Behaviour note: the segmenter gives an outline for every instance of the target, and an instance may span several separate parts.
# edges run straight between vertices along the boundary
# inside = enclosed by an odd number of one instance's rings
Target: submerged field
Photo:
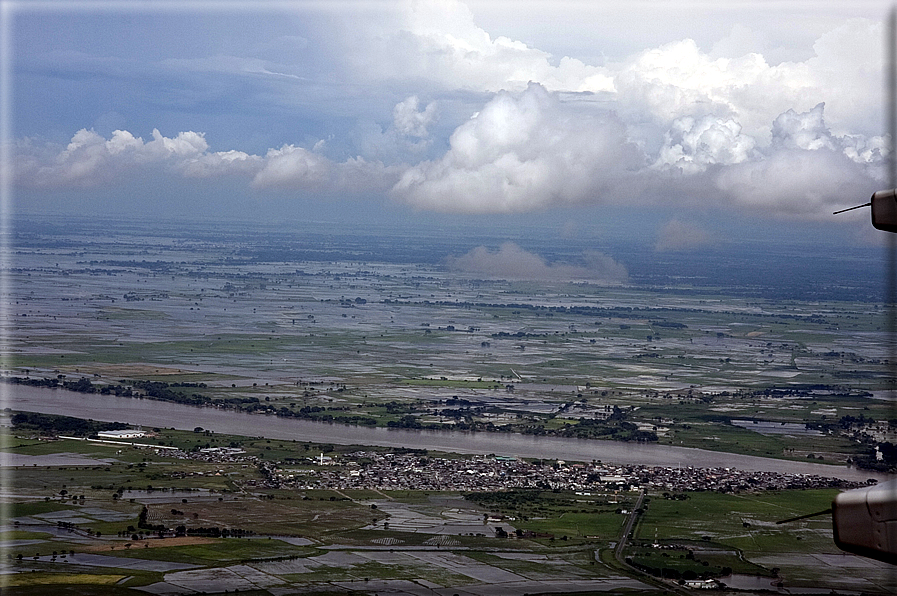
[[[361,489],[266,488],[265,462],[276,463],[292,473],[316,475],[335,470],[352,471],[357,460],[347,456],[357,448],[216,435],[216,444],[240,445],[244,452],[238,456],[174,457],[165,450],[67,440],[48,442],[18,437],[7,450],[14,457],[35,458],[12,469],[15,493],[7,491],[1,542],[6,570],[4,592],[29,595],[31,588],[57,586],[77,594],[216,593],[236,590],[264,595],[339,593],[343,591],[405,593],[512,594],[541,592],[653,593],[676,572],[676,578],[709,575],[725,582],[781,582],[788,588],[847,589],[851,585],[868,594],[889,594],[897,585],[889,566],[839,552],[832,543],[830,521],[822,517],[780,527],[774,521],[826,507],[837,491],[748,491],[737,493],[648,491],[624,555],[633,568],[616,562],[612,553],[637,502],[637,490],[596,487],[588,491],[534,489],[476,492]],[[176,446],[184,454],[211,441],[205,433],[162,431],[153,441]],[[633,569],[664,569],[654,580]],[[321,465],[314,454],[328,452],[328,463]]]
[[[856,418],[884,421],[892,417],[889,390],[881,304],[868,301],[867,279],[856,278],[855,301],[820,299],[816,282],[796,280],[792,296],[768,279],[724,287],[647,273],[625,285],[610,286],[580,281],[494,279],[446,267],[444,258],[465,251],[465,243],[444,238],[425,248],[405,238],[379,237],[363,246],[352,236],[294,232],[269,238],[232,231],[150,228],[139,234],[84,235],[37,227],[44,232],[21,233],[12,244],[15,266],[9,273],[8,322],[15,328],[5,359],[6,375],[68,384],[84,377],[90,390],[133,388],[134,393],[177,401],[317,420],[409,428],[453,428],[648,441],[757,455],[842,463],[851,457],[871,457],[873,446],[855,441]],[[799,299],[812,290],[813,301]]]
[[[766,264],[766,250],[719,258],[728,265],[705,275],[696,257],[670,270],[671,256],[640,255],[625,283],[606,285],[583,279],[506,279],[450,267],[447,259],[493,240],[441,234],[429,239],[313,228],[297,230],[138,226],[111,231],[98,222],[77,226],[25,225],[9,243],[3,375],[20,384],[69,387],[73,405],[100,392],[197,406],[368,427],[463,430],[667,445],[830,464],[875,459],[874,447],[894,437],[883,311],[867,271],[846,257],[834,264],[845,278],[837,285],[784,259],[789,281],[750,267],[751,258]],[[890,593],[897,585],[883,566],[836,551],[825,518],[782,529],[774,521],[825,507],[833,491],[648,492],[622,563],[612,552],[639,497],[629,486],[579,491],[547,487],[513,491],[422,490],[406,477],[405,488],[317,489],[312,481],[340,464],[347,475],[369,464],[362,454],[349,463],[346,454],[363,450],[399,454],[401,450],[282,439],[256,432],[226,435],[202,428],[148,428],[147,448],[45,438],[50,435],[85,437],[98,430],[87,421],[64,428],[8,412],[17,425],[5,438],[2,543],[4,593],[108,594],[248,593],[257,595],[376,593],[498,594],[595,592],[640,594],[675,588],[669,578],[706,574],[749,589],[821,587],[823,592]],[[243,456],[173,457],[164,447],[195,455],[206,449],[237,449]],[[546,238],[527,248],[562,260]],[[410,450],[427,467],[434,452]],[[288,479],[266,484],[275,472]]]

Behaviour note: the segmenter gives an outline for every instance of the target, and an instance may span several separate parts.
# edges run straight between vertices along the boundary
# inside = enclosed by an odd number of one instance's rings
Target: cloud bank
[[[762,54],[737,49],[743,45],[721,43],[708,53],[690,39],[681,39],[595,66],[565,55],[559,57],[516,40],[491,34],[477,25],[469,8],[454,0],[413,2],[385,18],[353,23],[353,51],[341,54],[340,84],[362,97],[370,89],[380,113],[355,116],[371,125],[370,144],[307,139],[251,153],[236,147],[210,147],[204,131],[182,131],[169,138],[154,129],[146,142],[137,132],[118,129],[107,137],[82,127],[64,147],[20,138],[14,156],[15,184],[30,189],[65,189],[124,183],[136,171],[190,179],[229,178],[258,194],[294,192],[385,196],[419,210],[478,214],[528,212],[561,206],[598,204],[712,208],[792,218],[828,218],[832,210],[861,202],[881,184],[886,143],[878,128],[882,60],[880,44],[881,22],[852,19],[818,37],[807,59],[770,64]],[[165,71],[238,77],[241,85],[264,79],[266,95],[304,89],[305,79],[290,69],[286,55],[276,54],[277,60],[241,57],[164,60]],[[89,71],[91,56],[79,53],[78,64]],[[294,105],[277,95],[277,107]],[[306,40],[295,49],[301,53],[310,43]]]
[[[588,281],[597,283],[614,284],[625,283],[629,278],[625,267],[610,257],[598,252],[588,252],[583,255],[584,265],[580,266],[546,262],[542,257],[524,250],[512,242],[507,242],[502,244],[497,251],[493,251],[484,246],[480,246],[459,257],[449,257],[446,261],[447,266],[452,270],[483,277],[497,279],[550,281]]]
[[[121,182],[133,171],[146,171],[195,179],[225,177],[247,180],[251,188],[258,190],[294,190],[328,192],[386,192],[399,177],[399,169],[357,157],[341,162],[335,162],[311,150],[291,145],[269,150],[263,157],[234,150],[210,152],[203,133],[187,131],[170,138],[153,129],[151,141],[145,141],[127,131],[116,130],[108,140],[92,130],[82,129],[76,133],[65,148],[57,149],[50,145],[41,145],[27,139],[18,144],[14,163],[16,182],[21,187],[34,189],[89,188],[115,182]]]

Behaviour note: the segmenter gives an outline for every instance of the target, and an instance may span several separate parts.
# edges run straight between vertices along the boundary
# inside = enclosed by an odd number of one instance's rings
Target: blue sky
[[[861,203],[884,184],[882,122],[883,24],[886,2],[533,2],[432,0],[415,2],[5,2],[9,48],[14,211],[184,217],[355,218],[493,221],[506,220],[585,226],[589,217],[614,227],[616,218],[650,221],[646,234],[659,250],[700,249],[725,242],[733,221],[794,231],[826,229],[849,244],[880,243],[865,211],[832,218],[832,210]]]

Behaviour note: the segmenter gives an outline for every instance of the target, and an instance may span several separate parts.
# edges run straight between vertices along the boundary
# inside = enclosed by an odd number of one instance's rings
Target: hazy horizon
[[[871,229],[867,210],[832,216],[833,210],[862,203],[885,183],[882,100],[884,2],[840,2],[611,4],[429,0],[417,2],[202,2],[180,5],[169,3],[6,3],[8,127],[5,133],[13,173],[6,204],[12,217],[46,214],[175,219],[229,219],[259,222],[318,221],[363,225],[556,228],[560,237],[640,236],[660,252],[713,251],[763,235],[843,246],[882,246],[884,234]]]

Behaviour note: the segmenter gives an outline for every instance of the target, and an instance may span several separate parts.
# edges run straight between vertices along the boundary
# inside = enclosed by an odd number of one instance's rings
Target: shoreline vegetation
[[[304,406],[297,408],[285,406],[273,407],[261,399],[254,397],[215,398],[200,392],[209,386],[201,382],[179,382],[123,380],[116,384],[95,384],[85,376],[72,381],[64,378],[37,378],[9,376],[0,378],[0,382],[42,388],[67,390],[77,393],[94,393],[139,399],[150,399],[197,407],[211,407],[245,413],[259,413],[316,422],[421,430],[460,430],[464,431],[509,433],[629,442],[658,443],[656,432],[640,430],[636,424],[626,420],[632,411],[613,406],[602,420],[581,418],[552,428],[545,425],[500,425],[475,421],[470,418],[471,405],[469,401],[457,398],[446,400],[442,416],[457,416],[455,424],[423,423],[405,405],[394,402],[385,404],[385,410],[395,415],[395,419],[384,421],[370,416],[354,415],[348,406]],[[881,456],[853,456],[846,462],[862,469],[880,472],[893,472],[897,463],[897,448],[889,442],[879,442],[874,447]],[[828,434],[875,421],[861,414],[855,417],[850,415],[825,423],[805,423],[806,430]],[[766,388],[761,392],[766,396],[782,398],[794,395],[799,389]],[[719,415],[713,417],[715,422],[740,431],[729,416]],[[65,433],[87,437],[88,428],[82,425],[66,429]],[[120,430],[128,427],[120,423],[106,423],[101,430]],[[816,386],[816,390],[838,391],[838,387]],[[739,415],[739,422],[759,422]],[[439,380],[412,380],[418,384],[429,381],[438,384]],[[784,453],[781,459],[801,459]],[[561,406],[561,411],[573,405]],[[819,456],[820,464],[826,460]]]
[[[214,398],[195,392],[187,394],[178,389],[200,389],[208,387],[203,383],[170,383],[159,381],[141,381],[121,380],[119,384],[94,385],[85,377],[72,381],[56,379],[36,379],[16,377],[4,377],[3,382],[43,388],[58,388],[79,393],[96,393],[136,398],[145,398],[194,406],[208,406],[248,413],[262,412],[286,418],[295,418],[320,422],[328,422],[369,426],[378,426],[378,420],[372,417],[346,414],[350,409],[345,406],[305,406],[295,409],[284,406],[275,409],[256,397]],[[657,441],[656,433],[638,430],[636,425],[625,421],[623,410],[616,408],[606,421],[581,420],[575,432],[566,427],[556,429],[528,426],[521,429],[512,429],[488,423],[465,422],[463,413],[459,414],[460,421],[451,428],[458,430],[498,432],[517,432],[581,438],[608,438],[618,440],[648,442]],[[421,423],[416,417],[406,414],[395,420],[391,420],[379,426],[420,430],[445,430],[447,425],[435,423]],[[386,404],[387,409],[399,410],[402,406]]]

